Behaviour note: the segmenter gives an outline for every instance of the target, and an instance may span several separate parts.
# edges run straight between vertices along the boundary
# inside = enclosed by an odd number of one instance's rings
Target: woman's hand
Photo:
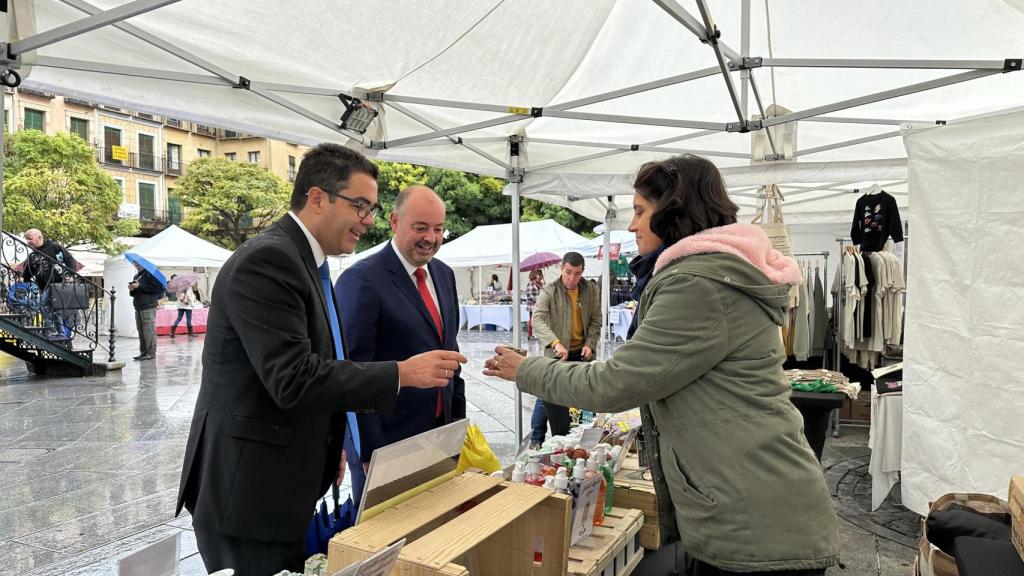
[[[485,362],[484,375],[497,377],[514,382],[520,365],[524,358],[517,353],[503,346],[498,346],[495,350],[495,356]]]

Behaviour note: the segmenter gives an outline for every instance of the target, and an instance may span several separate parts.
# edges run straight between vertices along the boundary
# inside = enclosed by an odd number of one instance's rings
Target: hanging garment
[[[824,354],[826,335],[828,328],[828,323],[825,294],[818,267],[815,267],[814,276],[814,289],[812,299],[814,312],[812,316],[812,329],[811,356],[821,356]]]
[[[867,340],[871,338],[873,334],[874,322],[874,315],[876,311],[876,302],[875,297],[876,289],[876,271],[871,257],[873,253],[861,251],[865,265],[863,269],[867,280],[867,286],[862,300],[863,312],[863,322],[862,339]]]
[[[853,223],[851,229],[851,237],[854,245],[860,246],[862,252],[875,252],[881,250],[886,242],[890,237],[896,242],[903,242],[903,227],[898,208],[895,198],[884,191],[874,194],[866,194],[859,199],[855,207]]]
[[[809,301],[807,288],[806,275],[805,280],[799,287],[799,302],[795,311],[794,340],[794,347],[793,354],[797,361],[805,361],[809,358],[810,344],[810,329],[808,321]]]

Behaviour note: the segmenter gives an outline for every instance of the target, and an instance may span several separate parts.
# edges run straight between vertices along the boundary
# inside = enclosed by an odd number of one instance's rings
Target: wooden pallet
[[[407,541],[391,574],[403,576],[457,576],[501,574],[511,576],[565,576],[568,562],[571,498],[546,489],[524,484],[513,484],[487,476],[467,472],[398,504],[332,538],[328,555],[328,573],[333,573],[354,562],[363,559],[405,537]],[[535,562],[535,548],[542,549],[541,562]]]
[[[612,508],[611,512],[605,514],[604,523],[600,526],[595,526],[593,534],[569,549],[569,562],[568,575],[573,576],[629,576],[643,558],[644,550],[639,541],[639,534],[644,523],[644,515],[640,510]]]
[[[643,469],[639,464],[639,460],[637,456],[631,454],[624,461],[623,465],[615,476],[614,493],[613,502],[616,507],[641,510],[644,515],[644,523],[640,533],[640,545],[650,550],[658,550],[660,546],[660,528],[658,504],[653,482],[642,478]]]

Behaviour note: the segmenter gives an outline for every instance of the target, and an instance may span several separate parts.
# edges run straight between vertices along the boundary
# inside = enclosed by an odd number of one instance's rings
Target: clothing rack
[[[797,252],[792,255],[795,257],[819,257],[823,259],[823,282],[825,293],[826,310],[827,308],[827,302],[830,286],[828,283],[828,261],[830,253],[831,252],[827,251],[813,252]],[[825,369],[825,358],[823,354],[822,361],[822,368]]]

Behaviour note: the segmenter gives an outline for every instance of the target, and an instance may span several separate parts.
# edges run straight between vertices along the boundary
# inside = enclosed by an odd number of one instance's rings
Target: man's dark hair
[[[583,267],[585,263],[584,258],[580,253],[576,252],[568,252],[563,256],[561,264],[566,265],[567,264],[576,267]]]
[[[715,165],[705,158],[687,154],[660,161],[645,163],[639,170],[633,185],[637,192],[655,205],[655,210],[651,217],[650,224],[651,231],[663,240],[664,246],[670,246],[684,238],[710,228],[735,223],[738,208],[729,197],[720,173]]]
[[[313,187],[318,187],[330,193],[337,193],[348,186],[349,180],[354,173],[364,173],[375,179],[378,175],[378,168],[374,163],[356,151],[334,143],[322,143],[308,151],[304,156],[295,179],[290,205],[290,209],[297,212],[306,206],[308,191]],[[329,197],[329,201],[334,202],[333,197]]]

